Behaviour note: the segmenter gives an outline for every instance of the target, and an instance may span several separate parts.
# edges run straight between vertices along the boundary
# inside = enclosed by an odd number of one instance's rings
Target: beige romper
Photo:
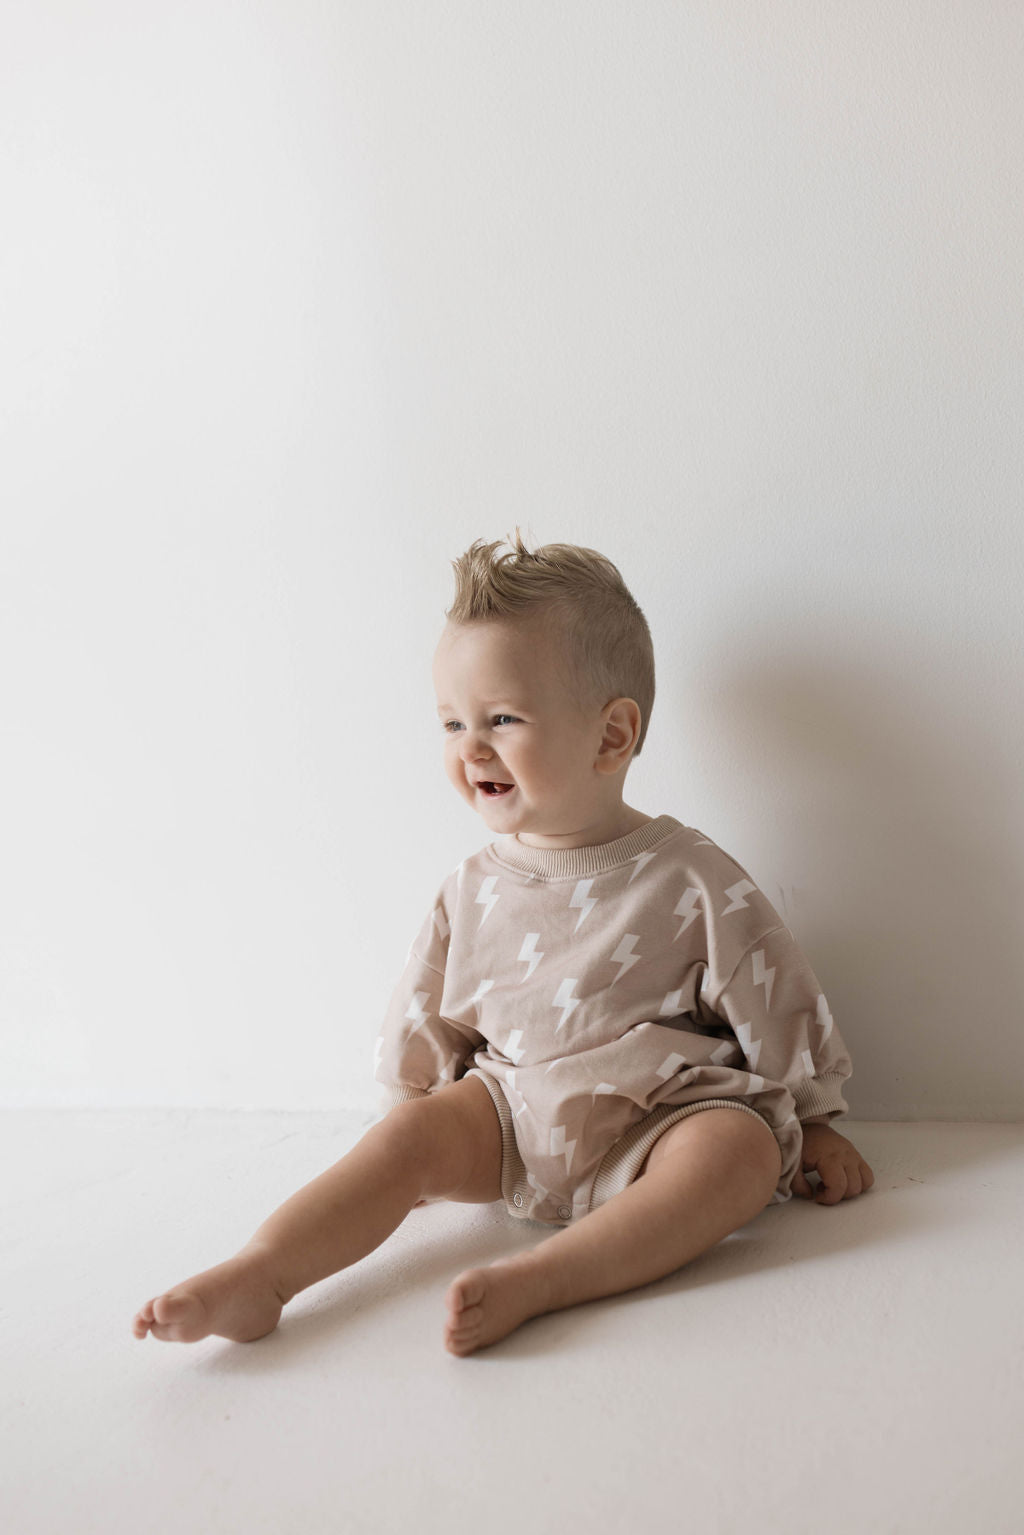
[[[388,1008],[377,1048],[376,1078],[390,1087],[392,1104],[423,1095],[467,1074],[480,1076],[492,1097],[503,1129],[502,1193],[510,1215],[558,1225],[581,1217],[635,1180],[657,1137],[684,1116],[721,1105],[754,1115],[775,1135],[783,1160],[773,1203],[789,1200],[803,1145],[800,1119],[849,1111],[841,1091],[852,1065],[820,986],[788,927],[742,867],[703,834],[664,814],[611,843],[569,850],[539,850],[506,835],[467,859],[446,878],[412,948]]]

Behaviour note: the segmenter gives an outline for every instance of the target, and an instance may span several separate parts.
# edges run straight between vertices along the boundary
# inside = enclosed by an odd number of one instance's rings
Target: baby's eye
[[[442,723],[442,729],[447,733],[452,734],[462,728],[460,722],[453,720],[447,720]],[[518,722],[518,717],[507,714],[500,714],[494,717],[494,724],[499,725],[505,722],[513,723]]]

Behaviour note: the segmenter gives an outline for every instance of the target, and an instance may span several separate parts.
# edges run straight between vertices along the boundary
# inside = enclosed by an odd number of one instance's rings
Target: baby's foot
[[[500,1340],[527,1320],[550,1309],[550,1287],[529,1253],[516,1258],[500,1260],[486,1267],[469,1270],[457,1277],[448,1290],[446,1298],[447,1310],[444,1338],[446,1348],[454,1354],[462,1356]]]
[[[260,1255],[243,1253],[188,1280],[146,1303],[132,1320],[135,1338],[144,1339],[148,1333],[162,1341],[194,1342],[212,1333],[241,1343],[258,1339],[275,1329],[284,1302],[272,1283]]]

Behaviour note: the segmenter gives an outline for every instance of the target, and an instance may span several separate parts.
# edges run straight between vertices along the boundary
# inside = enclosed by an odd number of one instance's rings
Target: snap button
[[[572,1210],[570,1206],[563,1206],[558,1209],[559,1218],[565,1221],[571,1220]]]
[[[516,1193],[513,1197],[513,1201],[516,1207],[522,1207],[524,1202],[522,1194]]]

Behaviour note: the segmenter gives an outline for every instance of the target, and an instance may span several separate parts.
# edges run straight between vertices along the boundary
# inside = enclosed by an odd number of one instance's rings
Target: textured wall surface
[[[858,1118],[1020,1118],[1022,1108],[1021,521],[1024,313],[1020,302],[1023,25],[1019,6],[782,4],[436,3],[184,0],[174,5],[16,6],[0,58],[4,235],[0,257],[0,1095],[8,1104],[372,1105],[372,1044],[390,987],[441,877],[488,836],[444,780],[428,670],[457,552],[511,530],[599,547],[619,564],[655,631],[659,689],[648,743],[629,780],[628,802],[700,827],[749,868],[804,944],[855,1058],[850,1107]]]

